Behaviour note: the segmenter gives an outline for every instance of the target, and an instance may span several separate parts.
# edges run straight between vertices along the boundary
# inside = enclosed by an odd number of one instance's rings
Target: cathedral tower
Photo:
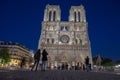
[[[85,10],[83,6],[82,5],[78,6],[72,6],[70,10],[69,17],[69,21],[61,21],[61,11],[59,6],[57,5],[47,5],[45,10],[44,13],[44,21],[42,23],[41,35],[39,41],[38,47],[39,49],[43,49],[45,48],[49,54],[48,59],[48,66],[49,66],[53,65],[57,67],[57,66],[62,64],[63,63],[67,63],[72,66],[73,66],[78,63],[82,64],[81,65],[82,67],[83,63],[84,65],[85,59],[88,55],[90,59],[90,63],[92,64],[92,60],[91,51],[90,42],[88,34],[88,23],[86,21]]]

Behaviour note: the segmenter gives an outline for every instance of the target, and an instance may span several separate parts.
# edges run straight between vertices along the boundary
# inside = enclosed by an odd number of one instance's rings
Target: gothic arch
[[[77,14],[78,13],[74,12],[74,20],[76,23],[77,19]]]
[[[78,44],[78,40],[76,39],[75,38],[75,43]]]
[[[51,39],[47,38],[47,42],[49,45],[50,41],[50,40]]]
[[[52,15],[52,11],[49,11],[49,21],[51,21]]]
[[[54,62],[54,57],[52,55],[48,55],[47,59],[48,58],[47,65],[48,67],[52,67],[51,66]]]
[[[79,10],[78,12],[78,22],[82,21],[81,20],[81,15]]]
[[[63,52],[59,55],[58,56],[60,61],[63,62],[68,62],[69,61],[69,57],[66,52]]]
[[[54,44],[54,38],[52,38],[52,44]]]
[[[84,58],[82,54],[78,54],[76,60],[76,61],[80,62],[84,64]]]
[[[55,21],[56,17],[56,11],[54,11],[53,14],[53,21]]]

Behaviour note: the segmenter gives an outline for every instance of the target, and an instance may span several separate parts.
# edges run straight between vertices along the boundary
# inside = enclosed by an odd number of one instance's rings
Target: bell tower
[[[60,7],[58,6],[52,6],[48,4],[46,7],[46,9],[44,11],[44,21],[47,22],[45,21],[51,22],[60,21],[61,19],[60,15],[61,11],[60,13]]]
[[[45,9],[44,12],[44,19],[42,23],[41,36],[40,36],[38,48],[45,48],[46,45],[54,45],[58,43],[58,37],[59,23],[61,19],[61,11],[59,6],[57,5],[50,5],[48,4]]]
[[[73,48],[75,48],[75,52],[77,55],[75,56],[79,56],[79,55],[84,57],[84,58],[88,56],[89,56],[91,65],[92,63],[92,59],[91,50],[89,37],[88,32],[88,24],[86,20],[85,10],[83,5],[79,5],[81,6],[72,6],[69,12],[69,22],[72,23],[73,23],[73,27],[72,32],[74,32],[74,37],[73,41],[76,46]],[[81,54],[78,54],[79,53]]]
[[[81,6],[72,6],[70,10],[70,12],[69,21],[78,22],[86,22],[86,19],[85,10],[83,5],[79,5]]]

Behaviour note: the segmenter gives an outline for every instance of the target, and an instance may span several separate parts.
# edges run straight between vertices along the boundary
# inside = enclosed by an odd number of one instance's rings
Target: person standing
[[[31,71],[33,71],[34,66],[35,68],[35,71],[37,71],[37,69],[40,59],[41,54],[41,50],[39,48],[38,51],[35,53],[34,58],[34,65],[32,67]],[[35,67],[35,66],[36,66],[37,67]]]
[[[22,68],[20,69],[24,68],[25,62],[25,57],[23,57],[21,61],[20,67]]]
[[[45,71],[46,67],[47,56],[48,54],[46,50],[44,49],[42,53],[42,71]]]
[[[88,55],[85,59],[86,68],[87,72],[90,70],[89,67],[89,58]]]

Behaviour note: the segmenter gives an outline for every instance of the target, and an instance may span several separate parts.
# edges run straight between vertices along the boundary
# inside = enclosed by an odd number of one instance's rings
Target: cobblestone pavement
[[[64,70],[62,71],[54,70],[44,71],[46,72],[38,71],[32,71],[34,72],[21,70],[14,71],[6,70],[7,71],[3,70],[5,71],[0,70],[0,80],[120,80],[120,74],[105,72],[87,72],[83,71],[85,72],[81,71],[69,71]]]

